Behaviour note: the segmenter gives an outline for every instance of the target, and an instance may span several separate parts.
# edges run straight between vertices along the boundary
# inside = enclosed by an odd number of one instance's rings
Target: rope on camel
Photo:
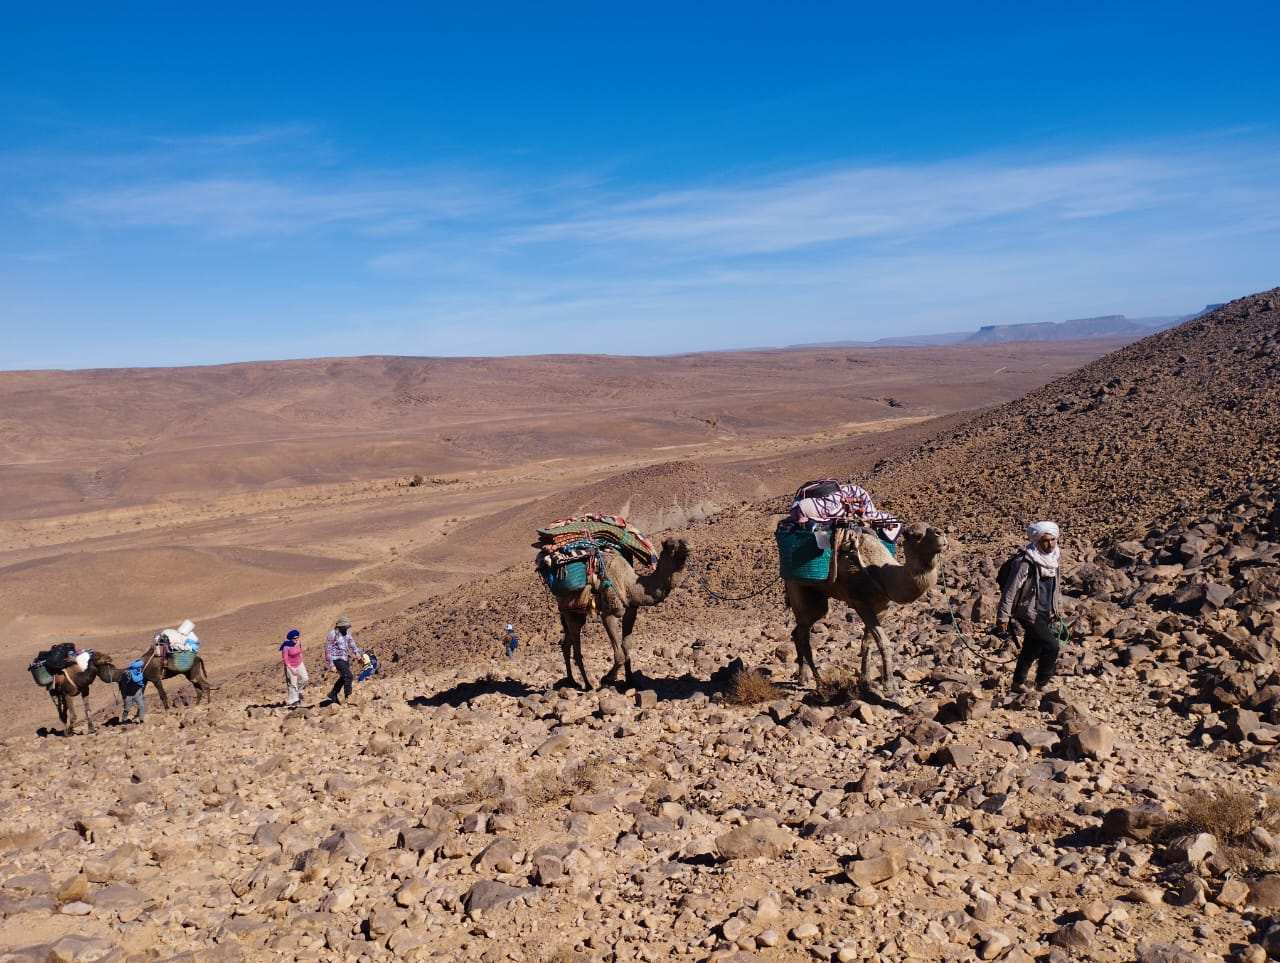
[[[939,558],[939,579],[950,618],[953,632],[966,648],[985,662],[1000,665],[1007,665],[1016,662],[1017,654],[1007,659],[999,659],[991,657],[976,647],[965,633],[960,631],[959,622],[951,602],[951,598],[946,586],[946,575],[944,563]]]
[[[740,596],[725,596],[712,589],[708,583],[702,569],[690,561],[689,567],[695,578],[709,595],[719,601],[734,602],[747,600],[758,596],[774,587],[774,580],[768,580],[763,587],[749,594]]]

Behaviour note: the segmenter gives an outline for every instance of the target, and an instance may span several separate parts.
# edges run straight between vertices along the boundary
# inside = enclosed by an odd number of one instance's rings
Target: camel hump
[[[851,552],[858,562],[859,567],[864,568],[896,564],[895,559],[881,539],[872,531],[858,531],[852,538]]]

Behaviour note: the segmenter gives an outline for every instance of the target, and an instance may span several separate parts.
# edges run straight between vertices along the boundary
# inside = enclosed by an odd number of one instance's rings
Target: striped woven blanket
[[[650,541],[644,534],[629,526],[625,519],[607,514],[589,513],[571,518],[559,519],[537,530],[538,538],[532,545],[545,555],[554,556],[578,555],[592,547],[616,550],[625,555],[633,566],[649,568],[657,564],[657,556]],[[555,558],[557,565],[562,559]]]

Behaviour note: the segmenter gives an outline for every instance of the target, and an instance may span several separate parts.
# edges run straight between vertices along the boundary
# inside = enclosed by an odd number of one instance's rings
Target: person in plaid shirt
[[[350,666],[350,661],[363,655],[350,631],[351,622],[345,617],[341,617],[326,638],[325,656],[327,669],[338,672],[339,676],[328,696],[329,703],[338,703],[338,694],[341,689],[345,700],[349,699],[352,692],[353,675]]]

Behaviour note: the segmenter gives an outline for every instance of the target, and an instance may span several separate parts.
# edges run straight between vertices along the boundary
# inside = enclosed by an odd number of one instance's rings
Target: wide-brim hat
[[[335,623],[335,627],[348,628],[351,626],[351,621],[347,617],[343,616],[338,619]]]

